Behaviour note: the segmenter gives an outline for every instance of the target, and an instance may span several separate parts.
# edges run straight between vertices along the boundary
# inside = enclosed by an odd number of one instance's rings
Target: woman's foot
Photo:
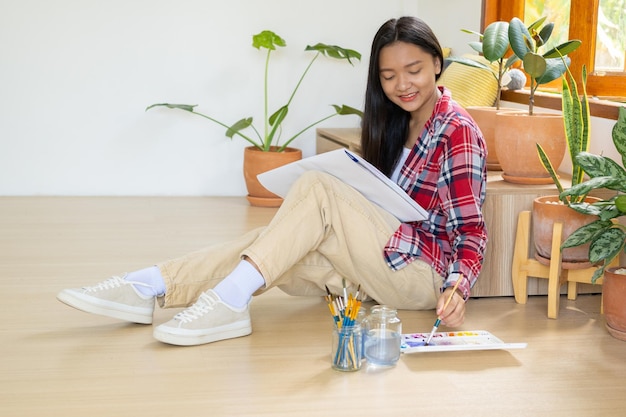
[[[155,297],[145,295],[136,289],[135,285],[143,285],[145,284],[128,281],[122,277],[114,276],[93,286],[87,287],[61,290],[57,296],[58,300],[70,306],[83,311],[136,323],[147,324],[152,324],[155,301]]]
[[[170,344],[184,346],[199,345],[227,339],[249,335],[252,331],[249,310],[249,305],[239,308],[232,307],[223,302],[214,290],[209,290],[201,294],[197,302],[187,309],[175,315],[173,319],[159,326],[154,329],[154,337],[159,341]]]

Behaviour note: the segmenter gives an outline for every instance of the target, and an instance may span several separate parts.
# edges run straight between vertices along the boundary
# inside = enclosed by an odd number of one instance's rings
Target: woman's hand
[[[465,302],[460,292],[455,290],[451,287],[447,287],[440,296],[437,303],[436,310],[437,316],[441,318],[443,324],[449,327],[457,327],[463,324],[465,316]],[[443,308],[453,290],[454,292],[452,297],[444,312]]]

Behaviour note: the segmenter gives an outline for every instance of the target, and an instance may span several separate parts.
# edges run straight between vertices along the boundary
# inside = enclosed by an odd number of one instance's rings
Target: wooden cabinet
[[[540,196],[558,194],[555,185],[520,185],[509,183],[503,180],[499,171],[489,171],[488,176],[486,199],[483,208],[483,212],[489,236],[483,267],[479,278],[472,291],[472,297],[497,296],[513,296],[513,289],[511,275],[511,270],[517,222],[519,212],[525,210],[532,210],[532,204],[534,199]],[[360,148],[359,128],[319,128],[317,132],[316,144],[318,153],[326,152],[337,148],[346,147],[357,152]],[[531,278],[528,282],[528,291],[530,295],[547,294],[547,280]],[[601,291],[601,287],[582,284],[580,288],[580,293]]]

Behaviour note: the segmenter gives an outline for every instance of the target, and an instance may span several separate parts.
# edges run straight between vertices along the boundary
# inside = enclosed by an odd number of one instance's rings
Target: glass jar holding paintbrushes
[[[328,295],[325,297],[330,311],[334,321],[331,355],[332,368],[341,371],[356,371],[361,368],[362,356],[362,333],[360,324],[357,320],[362,301],[358,298],[359,294],[358,289],[356,296],[345,294],[342,296],[334,297],[327,288]]]

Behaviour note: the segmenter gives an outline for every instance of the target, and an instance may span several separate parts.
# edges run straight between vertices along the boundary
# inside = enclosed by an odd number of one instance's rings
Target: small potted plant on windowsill
[[[496,148],[503,171],[502,177],[506,181],[523,184],[550,184],[552,180],[536,156],[535,143],[541,144],[555,166],[559,167],[565,154],[566,145],[564,136],[562,115],[557,113],[538,113],[534,111],[534,96],[539,86],[560,78],[565,73],[570,61],[567,55],[578,48],[582,42],[578,40],[569,40],[543,53],[553,31],[554,23],[545,21],[547,17],[543,17],[527,27],[519,18],[514,18],[510,21],[508,31],[511,48],[518,60],[522,61],[524,71],[530,79],[530,94],[528,112],[502,112],[497,115]]]
[[[561,197],[566,198],[587,194],[593,190],[604,189],[615,191],[617,195],[591,204],[579,203],[571,203],[570,207],[582,213],[597,216],[598,220],[577,229],[561,245],[562,249],[589,244],[589,261],[600,266],[591,278],[593,283],[603,276],[603,307],[608,331],[613,336],[621,340],[626,340],[626,279],[626,268],[606,268],[626,250],[626,227],[617,220],[626,218],[626,170],[622,167],[626,166],[626,107],[620,107],[617,121],[612,131],[613,142],[621,157],[621,165],[608,157],[581,152],[575,158],[590,179],[562,192]]]
[[[480,54],[475,57],[465,56],[453,56],[445,59],[450,62],[480,69],[487,72],[493,76],[497,84],[495,99],[495,103],[489,106],[477,105],[469,105],[465,108],[479,126],[485,139],[488,151],[487,158],[487,169],[492,170],[501,170],[495,143],[495,126],[496,120],[495,116],[497,112],[507,110],[516,110],[511,108],[501,108],[500,98],[504,86],[514,89],[522,88],[526,81],[524,74],[519,70],[510,68],[517,59],[516,55],[507,56],[510,50],[508,34],[509,22],[497,21],[488,25],[482,34],[471,30],[462,29],[463,32],[479,36],[479,41],[469,42],[470,47]],[[479,60],[481,57],[486,63]],[[511,80],[511,74],[515,76]],[[481,85],[484,90],[490,90],[485,88]]]
[[[311,123],[292,135],[287,139],[281,142],[282,124],[288,115],[292,101],[305,77],[313,64],[321,55],[340,60],[344,60],[353,65],[355,60],[361,60],[361,54],[355,50],[343,48],[339,46],[319,43],[306,47],[304,51],[310,51],[315,53],[296,84],[286,103],[274,112],[269,113],[269,83],[268,78],[271,53],[278,47],[286,47],[285,40],[272,31],[266,30],[252,36],[252,46],[257,49],[267,49],[265,64],[263,93],[264,115],[263,126],[260,130],[253,126],[253,117],[246,117],[232,124],[225,123],[213,117],[196,111],[197,105],[164,103],[153,104],[147,107],[145,111],[158,107],[182,110],[197,115],[226,128],[225,136],[231,139],[237,136],[248,142],[251,146],[246,147],[244,153],[244,176],[248,190],[247,200],[253,205],[271,207],[277,207],[282,203],[282,199],[265,189],[256,178],[258,174],[296,160],[302,158],[302,153],[300,149],[289,147],[291,143],[302,134],[313,127],[335,116],[342,115],[352,115],[363,116],[361,111],[346,105],[332,105],[334,112]],[[246,129],[251,129],[253,134],[245,133]]]

